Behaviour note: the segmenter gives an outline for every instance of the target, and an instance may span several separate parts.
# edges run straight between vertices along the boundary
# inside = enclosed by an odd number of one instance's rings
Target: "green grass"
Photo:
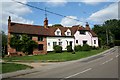
[[[50,61],[48,62],[52,61],[50,62],[61,61],[66,61],[75,60],[83,58],[97,54],[105,50],[106,49],[98,49],[100,50],[95,50],[87,51],[75,52],[77,53],[73,54],[70,52],[66,52],[58,53],[50,52],[46,55],[41,55],[27,56],[16,57],[4,58],[2,59],[9,61],[18,61],[16,60],[20,61],[18,60],[23,61],[37,61],[35,60],[44,61]]]
[[[2,63],[2,73],[4,73],[16,71],[25,69],[29,69],[33,67],[31,67],[26,65],[21,64],[9,63]]]

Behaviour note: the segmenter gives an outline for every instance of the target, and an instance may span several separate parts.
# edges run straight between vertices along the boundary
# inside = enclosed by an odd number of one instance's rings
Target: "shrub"
[[[74,50],[77,51],[82,51],[82,49],[81,45],[78,45],[74,47]]]
[[[62,51],[62,47],[58,45],[55,45],[53,48],[56,53],[61,53]]]
[[[73,51],[72,46],[68,45],[67,48],[67,52],[72,52]]]
[[[99,49],[99,48],[95,46],[91,46],[92,51],[93,50],[95,50]]]
[[[120,40],[115,40],[114,42],[115,46],[120,46]]]
[[[91,48],[88,44],[84,44],[82,47],[82,50],[85,51],[90,51],[91,49]]]

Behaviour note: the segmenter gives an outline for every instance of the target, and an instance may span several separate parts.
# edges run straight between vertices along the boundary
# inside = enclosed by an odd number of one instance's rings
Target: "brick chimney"
[[[48,23],[47,16],[44,21],[44,27],[47,28],[48,27]]]
[[[88,22],[86,22],[86,30],[90,30],[90,28]]]
[[[8,22],[8,34],[10,31],[11,21],[11,17],[9,15]]]

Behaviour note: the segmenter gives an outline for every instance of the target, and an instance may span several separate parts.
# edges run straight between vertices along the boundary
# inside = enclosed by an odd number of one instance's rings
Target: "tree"
[[[60,24],[55,24],[53,25],[51,26],[53,27],[64,27]]]
[[[37,48],[38,44],[34,41],[30,39],[27,35],[13,35],[13,37],[11,37],[10,41],[10,45],[11,47],[16,49],[16,51],[22,51],[24,53],[28,54],[32,54],[34,49]]]
[[[7,35],[3,32],[5,31],[0,31],[2,32],[1,36],[2,34],[2,56],[4,57],[5,54],[7,54]]]
[[[110,20],[105,21],[102,25],[94,25],[94,28],[92,30],[98,35],[99,39],[99,43],[102,45],[107,45],[105,44],[109,45],[112,45],[110,44],[114,42],[114,40],[120,40],[119,33],[120,35],[120,20],[114,19]],[[107,43],[108,41],[108,44]]]

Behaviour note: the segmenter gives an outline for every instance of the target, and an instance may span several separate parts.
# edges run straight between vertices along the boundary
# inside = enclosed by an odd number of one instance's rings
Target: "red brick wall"
[[[47,41],[45,36],[43,39],[43,41],[38,41],[38,37],[36,36],[37,37],[32,37],[32,40],[36,41],[38,44],[43,44],[43,50],[40,50],[40,51],[37,49],[36,48],[33,52],[33,55],[43,54],[47,54]]]

